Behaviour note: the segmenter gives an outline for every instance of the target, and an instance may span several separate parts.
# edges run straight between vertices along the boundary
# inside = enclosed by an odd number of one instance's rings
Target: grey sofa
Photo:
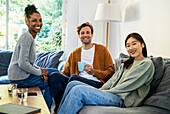
[[[154,78],[151,84],[151,88],[149,93],[142,104],[140,106],[136,107],[121,108],[117,107],[109,106],[89,106],[85,105],[80,111],[79,114],[170,114],[170,59],[164,59],[161,57],[152,57],[152,60],[155,66],[155,69]],[[115,59],[115,64],[114,62],[115,68],[116,70],[124,59],[120,58],[121,59]]]
[[[51,51],[45,52],[41,51],[37,51],[37,57],[35,61],[35,64],[40,67],[47,68],[58,68],[58,69],[60,72],[64,64],[62,60],[60,60],[60,58],[63,54],[65,52],[61,51]],[[7,71],[12,55],[13,51],[5,50],[0,50],[0,84],[6,84],[10,83],[10,80],[8,78]]]
[[[79,114],[170,114],[170,59],[164,59],[161,57],[153,57],[152,60],[155,66],[155,69],[154,78],[151,84],[151,88],[149,93],[142,104],[140,106],[136,107],[125,108],[121,108],[110,106],[85,106],[80,110]],[[64,51],[52,51],[50,52],[37,52],[37,60],[36,58],[35,64],[41,67],[47,67],[57,68],[60,72],[62,68],[65,62],[66,61],[59,61],[59,59],[62,55]],[[12,55],[12,51],[10,51],[0,50],[0,84],[5,83],[10,83],[10,82],[7,77],[7,71],[10,60]],[[126,58],[117,58],[119,59],[115,59],[115,64],[114,62],[115,70],[117,70],[122,61],[126,60]]]

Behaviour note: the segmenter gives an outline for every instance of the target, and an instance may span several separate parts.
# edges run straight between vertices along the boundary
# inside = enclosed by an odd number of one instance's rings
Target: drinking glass
[[[28,92],[28,88],[21,88],[19,89],[18,90],[18,98],[20,102],[27,101]]]
[[[17,84],[13,83],[14,84],[10,84],[8,87],[8,91],[9,95],[16,95],[17,89]]]

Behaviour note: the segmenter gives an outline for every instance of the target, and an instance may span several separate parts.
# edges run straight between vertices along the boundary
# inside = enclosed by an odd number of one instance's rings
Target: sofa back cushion
[[[163,62],[163,58],[161,57],[152,57],[151,59],[154,65],[155,69],[154,76],[153,74],[153,79],[150,86],[150,90],[148,94],[145,99],[147,99],[153,95],[155,93],[158,86],[161,81],[161,80],[163,76],[164,67],[162,66],[164,65]]]
[[[12,51],[4,50],[0,50],[0,76],[7,75],[7,70],[11,59],[13,51],[12,53]]]
[[[62,51],[52,51],[44,52],[41,51],[37,52],[37,57],[35,61],[35,65],[40,66],[38,67],[49,68],[57,68],[59,61],[60,57],[62,56],[64,52]]]
[[[148,105],[158,107],[165,109],[170,110],[170,62],[166,62],[168,63],[165,63],[163,77],[161,81],[156,90],[156,93],[155,93],[149,98],[145,101],[144,105]]]

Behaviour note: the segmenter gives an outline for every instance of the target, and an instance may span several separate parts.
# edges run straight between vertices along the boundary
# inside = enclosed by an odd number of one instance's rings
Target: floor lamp
[[[102,21],[107,22],[106,35],[106,46],[108,49],[108,36],[109,26],[109,22],[120,22],[122,20],[120,6],[117,4],[110,3],[110,0],[108,0],[108,3],[102,3],[98,4],[98,6],[96,12],[95,19],[93,20],[98,21]]]

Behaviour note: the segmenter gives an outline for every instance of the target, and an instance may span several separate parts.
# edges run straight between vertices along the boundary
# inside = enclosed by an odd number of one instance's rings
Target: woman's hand
[[[88,74],[93,75],[94,75],[94,72],[92,66],[88,64],[86,64],[85,67],[85,69],[84,69]]]
[[[41,78],[43,79],[44,83],[46,83],[48,79],[47,74],[48,76],[48,70],[44,69],[45,68],[40,68],[41,70]]]
[[[106,90],[102,87],[98,89],[102,90]]]
[[[47,76],[48,74],[48,70],[44,69],[45,68],[40,68],[41,70],[41,75],[43,75]]]
[[[47,75],[41,75],[42,80],[43,78],[44,83],[46,83],[48,79]]]

